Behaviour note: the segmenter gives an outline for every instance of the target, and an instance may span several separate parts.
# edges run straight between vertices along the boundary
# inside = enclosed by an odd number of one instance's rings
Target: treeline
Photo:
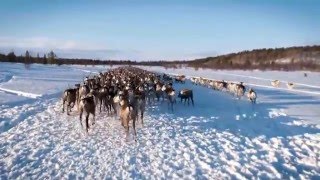
[[[209,57],[201,59],[192,60],[187,63],[189,67],[200,68],[223,69],[259,69],[264,70],[268,69],[275,70],[320,70],[320,46],[305,46],[301,47],[277,48],[261,49],[257,49],[250,51],[246,51],[213,57]]]
[[[6,62],[21,63],[30,64],[34,63],[41,64],[49,64],[64,65],[62,64],[71,65],[135,65],[156,66],[174,66],[177,64],[185,63],[187,61],[166,61],[162,60],[156,61],[144,61],[140,62],[129,60],[100,60],[90,59],[72,58],[74,59],[68,58],[58,58],[56,54],[52,51],[40,57],[39,52],[36,57],[31,56],[30,52],[26,51],[24,55],[16,56],[14,52],[12,51],[6,55],[0,53],[0,62]]]
[[[190,61],[180,61],[182,60],[170,61],[161,60],[157,61],[140,61],[140,62],[129,60],[105,60],[60,58],[52,51],[41,56],[38,53],[34,58],[27,50],[24,55],[16,56],[14,52],[11,52],[7,54],[0,54],[0,62],[15,62],[24,63],[28,65],[33,63],[46,64],[55,64],[60,65],[64,64],[73,65],[132,65],[159,66],[163,66],[166,68],[180,68],[184,66],[192,67],[198,69],[198,68],[221,69],[240,69],[281,70],[305,70],[320,71],[320,46],[303,46],[299,47],[279,48],[257,49],[250,51],[245,51],[213,57],[209,57]]]

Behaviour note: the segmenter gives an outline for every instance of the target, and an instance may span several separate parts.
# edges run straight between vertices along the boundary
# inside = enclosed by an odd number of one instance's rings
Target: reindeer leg
[[[115,115],[117,115],[117,111],[115,103],[112,103],[112,106],[114,110]]]
[[[137,140],[136,139],[137,133],[136,135],[136,130],[135,126],[136,122],[136,117],[134,117],[133,120],[133,125],[132,123],[134,132],[134,138],[136,142]]]
[[[74,104],[70,103],[69,108],[70,112],[72,112],[73,105]]]
[[[62,109],[62,113],[64,113],[64,107],[65,101],[63,99]]]
[[[77,110],[79,113],[79,105],[78,98],[77,97],[75,102],[76,104]]]
[[[105,106],[108,116],[110,114],[109,107],[107,103],[108,102],[105,102]]]
[[[129,124],[125,124],[127,125],[123,127],[125,127],[126,137],[127,142],[128,141],[129,133]]]
[[[82,122],[82,118],[83,110],[80,109],[80,121],[81,127],[83,127]]]
[[[93,117],[93,121],[92,125],[96,124],[95,123],[95,112],[96,114],[95,108],[92,113]]]
[[[69,110],[70,112],[70,104],[68,102],[67,107],[67,115],[70,115]]]
[[[107,105],[108,113],[109,114],[110,114],[112,110],[111,104],[109,104]]]
[[[141,120],[143,126],[143,119],[144,113],[142,109],[141,112]]]
[[[92,125],[95,125],[95,113],[92,113],[93,117],[93,121]]]
[[[86,132],[88,132],[89,126],[89,113],[87,113],[86,118],[85,122],[86,120]]]
[[[78,96],[77,103],[77,110],[80,111],[80,98]]]

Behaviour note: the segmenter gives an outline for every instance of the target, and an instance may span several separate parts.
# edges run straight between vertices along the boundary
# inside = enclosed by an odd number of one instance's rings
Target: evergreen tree
[[[47,64],[48,62],[47,61],[46,54],[44,54],[43,60],[43,64]]]
[[[13,51],[9,53],[8,54],[7,56],[9,61],[14,62],[15,62],[16,58],[16,56],[14,52]]]
[[[48,63],[51,64],[56,64],[56,59],[57,57],[55,53],[51,50],[48,54]]]

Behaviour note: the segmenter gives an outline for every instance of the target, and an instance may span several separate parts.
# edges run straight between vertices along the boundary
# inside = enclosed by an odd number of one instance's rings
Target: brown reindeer
[[[146,102],[146,95],[144,90],[142,86],[141,86],[137,88],[135,92],[135,105],[137,109],[138,113],[137,111],[138,115],[140,111],[140,117],[142,125],[143,123],[143,118],[145,110]]]
[[[241,98],[244,94],[246,90],[245,86],[244,86],[243,82],[240,82],[240,84],[236,84],[235,89],[235,95],[239,98]]]
[[[136,107],[130,108],[129,107],[129,102],[127,98],[123,96],[120,96],[120,102],[119,100],[120,108],[120,117],[121,125],[125,128],[126,134],[126,139],[128,138],[129,132],[129,122],[132,121],[132,124],[134,132],[135,142],[136,140],[136,130],[135,126],[137,115],[137,111]]]
[[[249,100],[254,104],[256,103],[257,94],[256,93],[253,89],[250,88],[247,95]]]
[[[80,101],[79,107],[80,109],[80,123],[83,128],[82,121],[82,115],[84,111],[86,115],[86,121],[85,119],[86,125],[86,130],[88,133],[89,125],[89,116],[91,113],[93,117],[93,121],[92,125],[96,124],[95,123],[95,104],[94,97],[92,96],[85,96],[87,97],[83,97]]]
[[[77,101],[78,106],[78,110],[80,109],[79,105],[80,107],[80,102],[82,98],[86,97],[86,96],[90,91],[89,87],[87,85],[83,85],[79,87],[77,100],[78,102]]]
[[[65,90],[63,94],[62,100],[63,100],[62,108],[62,112],[64,112],[65,102],[67,106],[67,113],[69,116],[69,113],[76,103],[77,95],[77,89],[70,88],[70,89]]]
[[[168,83],[170,84],[163,85],[162,90],[166,95],[166,96],[168,99],[168,108],[172,110],[173,112],[173,104],[176,103],[175,91],[172,86],[172,83]]]
[[[187,100],[188,102],[188,106],[189,104],[189,100],[191,99],[192,104],[194,107],[193,92],[193,91],[189,89],[183,89],[179,92],[178,96],[181,100],[181,103],[184,99],[185,100],[184,102],[185,104]]]

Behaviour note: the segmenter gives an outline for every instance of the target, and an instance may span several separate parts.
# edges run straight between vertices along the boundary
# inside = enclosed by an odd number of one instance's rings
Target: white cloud
[[[0,47],[5,48],[14,48],[35,49],[43,49],[47,50],[50,49],[71,50],[77,49],[78,50],[93,50],[100,49],[104,48],[104,45],[100,44],[86,43],[82,43],[71,40],[67,40],[55,39],[44,37],[19,38],[5,37],[0,37]]]

